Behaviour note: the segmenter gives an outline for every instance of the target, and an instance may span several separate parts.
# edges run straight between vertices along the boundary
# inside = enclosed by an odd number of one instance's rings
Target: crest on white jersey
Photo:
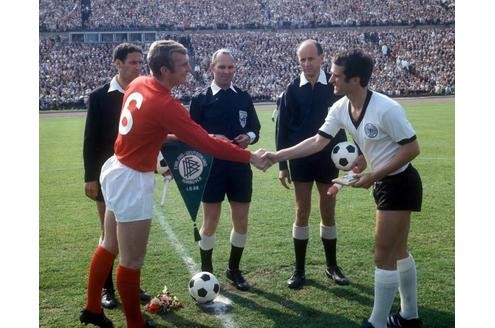
[[[376,126],[374,124],[370,123],[366,123],[364,129],[365,133],[368,138],[375,138],[378,134],[378,130]]]

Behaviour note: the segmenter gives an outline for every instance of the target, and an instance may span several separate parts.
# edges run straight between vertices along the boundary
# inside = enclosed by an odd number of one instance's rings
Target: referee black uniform
[[[124,94],[124,91],[117,81],[116,76],[110,82],[92,91],[89,96],[86,122],[84,135],[83,152],[84,165],[85,173],[84,178],[85,182],[97,181],[100,188],[97,198],[98,201],[103,201],[99,179],[101,168],[105,161],[114,154],[114,145],[118,132],[119,121]]]
[[[289,84],[283,96],[278,115],[276,133],[276,144],[277,150],[285,149],[295,145],[302,141],[315,135],[323,123],[328,113],[328,110],[333,103],[340,98],[334,94],[334,87],[329,83],[323,84],[319,81],[312,87],[310,82],[300,86],[301,80],[301,75]],[[331,183],[332,179],[338,176],[338,171],[335,167],[331,159],[331,151],[336,144],[346,140],[345,130],[340,130],[330,143],[321,151],[310,156],[289,161],[291,180],[298,182],[310,182],[315,181],[323,183]],[[286,160],[279,163],[279,169],[284,170],[288,168]],[[330,78],[329,74],[325,73],[326,81]]]
[[[277,123],[276,138],[276,144],[277,150],[288,148],[297,144],[306,139],[315,136],[324,122],[330,107],[338,98],[334,93],[334,86],[328,83],[330,76],[321,70],[318,79],[313,86],[302,73],[288,85],[281,102]],[[345,131],[341,129],[327,146],[321,151],[309,156],[289,161],[290,170],[290,177],[292,181],[302,183],[316,183],[331,184],[332,179],[338,176],[338,170],[331,159],[331,151],[335,144],[346,140]],[[293,237],[295,257],[295,271],[288,281],[288,288],[300,288],[305,278],[305,258],[309,235],[308,226],[300,227],[293,224]],[[329,278],[342,285],[348,284],[348,280],[337,265],[336,252],[336,226],[324,226],[320,225],[320,234],[324,248],[327,266],[326,273]],[[287,170],[287,162],[279,162],[280,171]]]
[[[213,84],[202,92],[193,96],[190,107],[190,117],[211,134],[220,134],[232,140],[240,134],[247,134],[251,140],[250,145],[258,141],[261,126],[250,95],[246,92],[233,85],[226,91]],[[246,203],[251,201],[252,189],[252,173],[250,164],[221,160],[214,158],[210,174],[203,196],[203,202],[217,203],[223,201],[226,193],[229,201],[242,202]]]

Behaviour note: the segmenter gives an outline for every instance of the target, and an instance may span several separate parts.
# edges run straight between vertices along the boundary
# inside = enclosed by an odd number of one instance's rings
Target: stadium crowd
[[[213,2],[205,0],[158,1],[144,0],[132,0],[119,2],[104,0],[67,0],[63,1],[47,0],[40,0],[40,31],[95,30],[122,29],[141,29],[146,28],[157,29],[180,30],[282,28],[306,28],[340,26],[429,25],[442,24],[454,24],[454,0],[427,0],[407,1],[385,0],[250,0],[245,1],[227,0],[220,2]]]
[[[390,28],[364,32],[350,29],[342,30],[302,30],[291,32],[225,32],[193,33],[186,37],[182,35],[173,35],[163,32],[158,38],[173,38],[182,42],[189,48],[192,70],[188,83],[174,90],[176,96],[187,104],[191,96],[205,86],[211,78],[208,68],[210,55],[218,48],[225,47],[230,48],[238,62],[235,83],[250,93],[254,101],[275,100],[298,71],[295,54],[297,44],[308,38],[315,38],[321,42],[325,51],[327,66],[333,54],[339,50],[358,47],[371,54],[376,62],[374,76],[371,82],[371,88],[392,96],[455,94],[454,27],[440,28]],[[82,108],[90,91],[97,86],[102,84],[115,73],[109,60],[114,44],[93,44],[75,43],[69,44],[63,41],[43,37],[40,41],[40,109],[75,107]]]

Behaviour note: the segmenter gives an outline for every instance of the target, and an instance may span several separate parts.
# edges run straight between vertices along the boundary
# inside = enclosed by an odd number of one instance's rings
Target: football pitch
[[[278,169],[276,165],[264,173],[253,168],[253,199],[250,210],[248,242],[240,265],[252,287],[247,293],[238,291],[228,283],[224,273],[229,258],[231,222],[229,205],[224,202],[213,255],[214,273],[220,281],[221,293],[233,302],[232,312],[225,315],[206,314],[198,308],[188,294],[188,283],[192,271],[199,271],[199,248],[194,240],[191,220],[175,184],[171,183],[165,206],[159,207],[164,178],[156,176],[155,207],[147,253],[141,276],[141,285],[153,295],[159,294],[165,285],[184,304],[184,308],[164,315],[148,315],[161,327],[329,327],[342,328],[359,327],[362,319],[369,317],[373,302],[373,246],[375,205],[368,190],[345,188],[338,194],[336,213],[338,228],[338,262],[352,283],[348,286],[337,286],[325,276],[325,259],[319,232],[319,209],[314,189],[310,225],[310,237],[306,260],[306,284],[302,290],[288,290],[286,281],[293,271],[294,259],[291,233],[294,214],[294,190],[285,190],[278,181]],[[99,225],[95,204],[84,196],[82,148],[85,119],[84,115],[40,115],[39,126],[40,211],[39,234],[39,313],[40,327],[80,327],[78,315],[85,302],[88,263],[99,239]],[[454,233],[454,98],[438,100],[404,102],[408,117],[417,132],[421,153],[413,162],[422,176],[424,192],[422,212],[413,214],[409,245],[417,265],[419,311],[425,327],[446,328],[455,326],[454,301],[455,294]],[[274,149],[274,124],[271,120],[271,105],[257,112],[262,126],[259,142],[249,148],[255,150],[259,148]],[[125,327],[121,303],[117,309],[104,311],[117,327]],[[398,294],[392,310],[400,308]],[[197,223],[201,226],[202,212],[200,208]]]

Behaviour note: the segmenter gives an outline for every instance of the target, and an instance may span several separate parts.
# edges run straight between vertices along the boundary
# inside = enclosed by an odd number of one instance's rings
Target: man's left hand
[[[241,134],[236,137],[233,140],[235,144],[242,148],[248,148],[246,147],[250,144],[251,140],[249,136],[245,134]]]

